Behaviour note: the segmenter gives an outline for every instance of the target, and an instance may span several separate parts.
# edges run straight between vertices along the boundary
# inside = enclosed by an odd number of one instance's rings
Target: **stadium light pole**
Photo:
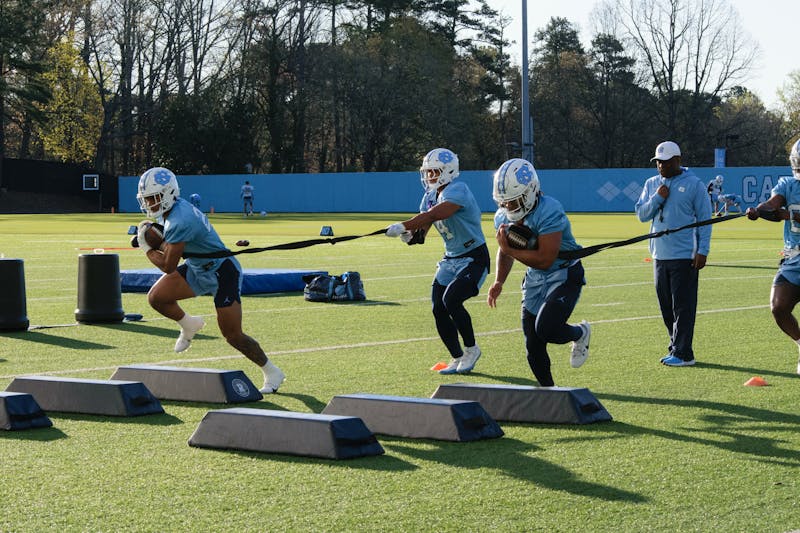
[[[529,107],[529,85],[528,62],[527,12],[527,0],[522,0],[522,69],[521,92],[521,99],[522,113],[521,117],[522,137],[521,141],[522,157],[532,163],[534,156],[532,131],[533,129],[533,123]]]

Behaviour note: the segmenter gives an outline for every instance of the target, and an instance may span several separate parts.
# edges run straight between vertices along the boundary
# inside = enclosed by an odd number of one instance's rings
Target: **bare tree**
[[[725,0],[606,0],[600,8],[614,14],[615,27],[603,29],[605,33],[616,34],[639,61],[639,65],[649,73],[649,85],[665,108],[662,118],[668,134],[675,136],[682,132],[679,122],[680,107],[689,95],[692,105],[701,107],[719,99],[725,91],[737,85],[753,66],[759,52],[757,44],[752,41],[742,26],[737,11]]]

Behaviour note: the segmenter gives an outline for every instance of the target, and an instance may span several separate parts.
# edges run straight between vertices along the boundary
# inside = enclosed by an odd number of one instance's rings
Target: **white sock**
[[[180,325],[182,329],[187,329],[188,326],[193,324],[195,317],[192,316],[187,313],[185,313],[184,317],[176,322]]]
[[[259,368],[261,368],[264,375],[265,381],[269,379],[269,372],[273,372],[278,369],[272,362],[268,360],[264,365]]]

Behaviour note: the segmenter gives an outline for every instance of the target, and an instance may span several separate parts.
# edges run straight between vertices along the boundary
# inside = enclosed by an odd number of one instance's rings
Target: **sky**
[[[800,23],[800,3],[796,0],[727,0],[739,13],[741,26],[750,34],[751,39],[760,45],[761,53],[749,75],[739,83],[758,95],[769,109],[778,106],[777,89],[787,82],[789,73],[800,68],[800,56],[797,52],[796,39],[797,28]],[[565,17],[578,28],[581,41],[588,47],[591,36],[591,12],[598,0],[527,0],[529,55],[533,34],[539,29],[545,27],[551,17]],[[509,40],[514,41],[511,54],[514,62],[518,64],[521,60],[522,0],[486,0],[490,7],[513,19],[507,30]]]

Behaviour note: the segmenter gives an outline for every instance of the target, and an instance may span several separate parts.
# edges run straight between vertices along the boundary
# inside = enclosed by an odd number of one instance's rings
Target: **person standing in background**
[[[678,367],[695,365],[695,357],[692,346],[696,315],[699,271],[705,266],[710,247],[711,225],[670,233],[650,240],[649,245],[654,267],[655,287],[663,321],[670,337],[669,352],[660,360],[663,365]],[[648,179],[635,206],[637,216],[641,222],[651,221],[650,232],[654,233],[710,219],[712,215],[707,188],[691,170],[681,166],[681,152],[679,146],[670,140],[659,144],[651,161],[656,161],[658,174]]]
[[[707,186],[707,190],[712,207],[712,212],[719,216],[721,216],[723,208],[719,206],[720,196],[722,195],[723,187],[722,187],[724,179],[722,175],[717,175],[714,179],[710,180]]]
[[[249,216],[253,215],[254,188],[249,181],[245,181],[245,184],[241,187],[241,191],[240,195],[243,201],[243,216]]]

